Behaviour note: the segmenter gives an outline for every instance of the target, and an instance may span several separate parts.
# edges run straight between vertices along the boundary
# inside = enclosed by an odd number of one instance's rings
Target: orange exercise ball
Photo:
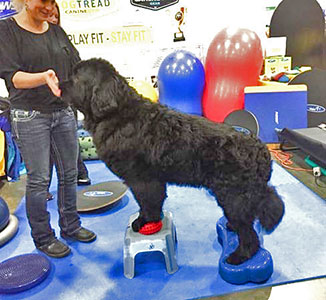
[[[202,99],[203,111],[204,116],[213,121],[218,122],[223,122],[226,116],[233,111],[244,108],[244,88],[247,86],[257,85],[263,62],[263,56],[261,42],[257,34],[249,29],[243,29],[223,28],[215,37],[211,43],[208,50],[205,63],[205,71],[206,83]]]

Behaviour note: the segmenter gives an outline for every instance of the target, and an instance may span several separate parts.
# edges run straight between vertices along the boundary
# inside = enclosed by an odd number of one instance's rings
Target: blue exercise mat
[[[168,197],[163,209],[172,212],[178,238],[177,253],[178,271],[171,275],[167,273],[163,255],[157,252],[140,254],[136,256],[135,275],[134,279],[126,279],[123,273],[123,246],[125,230],[130,216],[139,209],[129,190],[116,207],[98,214],[85,214],[81,216],[83,225],[95,231],[99,237],[93,244],[69,243],[73,253],[63,259],[50,259],[54,270],[42,283],[32,289],[19,293],[20,299],[38,300],[75,299],[85,300],[120,299],[156,299],[190,299],[221,295],[261,287],[276,285],[325,276],[326,255],[326,202],[302,184],[277,164],[273,164],[272,182],[285,201],[285,214],[281,223],[272,234],[263,236],[265,249],[269,251],[273,259],[274,271],[270,278],[262,284],[248,283],[241,285],[234,285],[223,280],[219,274],[219,260],[223,250],[217,239],[216,223],[222,216],[222,211],[208,192],[202,189],[168,186]],[[19,219],[20,229],[16,237],[0,250],[0,261],[27,252],[37,253],[30,236],[30,232],[25,215],[24,199],[15,213]],[[96,184],[105,181],[118,179],[106,169],[103,163],[91,160],[87,165],[92,183]],[[56,199],[48,202],[50,212],[52,217],[51,222],[54,229],[59,235],[56,198],[55,175],[50,190]],[[17,295],[3,295],[0,299],[17,299]]]

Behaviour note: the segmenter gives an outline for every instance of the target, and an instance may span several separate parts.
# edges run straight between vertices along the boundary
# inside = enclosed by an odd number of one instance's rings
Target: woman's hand
[[[54,71],[55,70],[50,69],[45,72],[44,71],[45,79],[46,83],[52,92],[55,96],[60,97],[61,95],[61,91],[59,88],[59,81]]]
[[[60,97],[61,95],[61,91],[59,88],[59,81],[54,70],[50,69],[48,70],[43,72],[35,73],[31,73],[19,71],[14,74],[12,80],[13,84],[16,89],[29,89],[38,87],[47,84],[50,89],[55,96]]]

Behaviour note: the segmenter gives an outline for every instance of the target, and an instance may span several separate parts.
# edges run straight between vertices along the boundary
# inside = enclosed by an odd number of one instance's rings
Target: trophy
[[[174,33],[174,42],[183,41],[185,41],[184,33],[183,32],[180,28],[184,20],[184,16],[185,10],[184,12],[184,7],[181,7],[179,11],[175,14],[175,18],[179,23],[179,24],[178,28],[179,32]]]

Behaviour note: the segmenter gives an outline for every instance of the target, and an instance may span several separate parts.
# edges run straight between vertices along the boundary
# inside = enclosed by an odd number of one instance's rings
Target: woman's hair
[[[13,5],[15,10],[18,12],[19,12],[23,9],[24,5],[24,0],[12,0]],[[60,11],[59,6],[56,1],[55,4],[55,6],[58,12],[58,24],[59,26],[61,22],[60,15]]]
[[[60,12],[59,6],[57,2],[55,2],[55,8],[57,9],[58,15],[58,25],[61,25],[61,21]]]

